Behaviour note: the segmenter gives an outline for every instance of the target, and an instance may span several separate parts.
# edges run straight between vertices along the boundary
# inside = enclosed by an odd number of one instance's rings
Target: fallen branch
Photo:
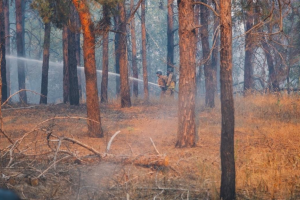
[[[121,132],[119,131],[117,131],[111,138],[108,143],[106,151],[108,153],[110,149],[113,139]]]
[[[9,102],[10,99],[14,96],[21,92],[26,91],[31,92],[35,94],[39,95],[43,97],[45,97],[45,95],[43,95],[37,92],[30,90],[26,89],[22,89],[16,92],[10,96],[8,97],[10,98],[6,98],[8,99],[4,102],[3,102],[1,106],[3,106],[8,102]]]

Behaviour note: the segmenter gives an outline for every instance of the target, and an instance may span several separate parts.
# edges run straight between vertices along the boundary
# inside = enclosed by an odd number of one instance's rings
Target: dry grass
[[[202,101],[198,102],[197,115],[199,140],[197,147],[190,149],[178,149],[174,148],[176,140],[177,118],[176,101],[163,103],[157,100],[152,100],[147,105],[140,100],[135,100],[132,108],[120,109],[118,101],[101,106],[103,123],[106,136],[102,139],[91,139],[86,136],[86,124],[84,120],[56,120],[43,125],[40,130],[35,131],[24,143],[20,148],[32,147],[27,152],[34,153],[45,151],[45,130],[50,130],[57,135],[75,138],[93,147],[98,151],[104,152],[108,139],[118,130],[122,131],[112,143],[111,153],[118,155],[124,155],[157,154],[149,138],[152,138],[159,152],[169,157],[170,167],[166,168],[146,168],[137,166],[103,162],[86,162],[80,165],[74,164],[71,160],[58,164],[56,170],[50,169],[40,181],[39,186],[35,187],[29,185],[24,181],[20,181],[16,184],[11,184],[6,181],[2,181],[2,186],[14,188],[24,197],[35,199],[44,199],[48,198],[57,199],[126,199],[127,194],[131,199],[194,199],[218,199],[220,183],[220,160],[219,156],[220,134],[220,103],[213,109],[204,108]],[[300,102],[298,96],[276,95],[254,95],[246,98],[240,97],[235,98],[236,129],[235,136],[235,150],[237,177],[236,184],[238,199],[300,199],[300,153],[299,149],[300,139],[300,109]],[[45,107],[40,107],[23,110],[10,110],[4,111],[4,120],[5,130],[14,140],[31,129],[41,121],[54,116],[77,116],[84,117],[86,112],[85,106],[76,107],[60,105]],[[13,168],[1,168],[3,174],[11,176],[20,173],[26,176],[35,176],[39,174],[37,170],[45,170],[54,158],[49,155],[41,158],[20,158],[19,163],[15,163],[15,167],[25,167],[21,170]],[[85,149],[77,147],[71,144],[64,144],[69,150],[77,151],[78,155],[84,155],[88,153]],[[2,149],[8,145],[7,139],[1,138],[0,148]],[[35,145],[28,145],[31,141]]]

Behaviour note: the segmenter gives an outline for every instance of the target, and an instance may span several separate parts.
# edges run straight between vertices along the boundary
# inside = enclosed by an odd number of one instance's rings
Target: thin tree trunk
[[[3,83],[3,78],[6,82],[6,73],[5,75],[4,73],[5,77],[3,77],[3,72],[5,73],[6,66],[5,49],[5,28],[4,9],[4,4],[2,0],[0,0],[0,88],[2,88],[2,90],[0,90],[0,100],[1,98],[3,103],[6,99],[4,100],[3,96],[4,92],[8,93],[6,92],[8,91],[3,89],[4,84]],[[0,108],[0,127],[1,131],[3,127],[2,110],[0,106]],[[4,71],[3,69],[4,67]]]
[[[77,69],[81,64],[81,60],[80,56],[81,54],[80,41],[80,37],[81,33],[80,32],[81,26],[79,16],[77,11],[75,9],[75,20],[76,28],[75,37],[76,53]],[[77,70],[78,81],[79,99],[79,100],[83,100],[82,82],[82,70]]]
[[[6,55],[10,55],[11,54],[10,49],[10,31],[9,14],[9,0],[4,0],[4,10],[5,28],[5,35],[6,51]],[[8,60],[6,60],[6,68],[7,86],[7,97],[11,96],[10,95],[11,86],[10,79],[10,64]],[[4,95],[6,94],[1,94]]]
[[[265,38],[264,40],[263,38],[262,42],[263,50],[264,50],[267,61],[268,68],[269,72],[269,90],[272,91],[279,91],[279,84],[277,78],[276,72],[274,64],[274,61],[272,56],[271,49],[267,43]]]
[[[120,34],[119,47],[118,51],[120,54],[119,67],[120,65],[120,91],[121,103],[121,107],[131,107],[130,90],[129,86],[128,73],[128,69],[127,48],[127,44],[126,23],[125,4],[125,0],[123,0],[119,3],[120,23],[120,29],[119,29],[122,34]]]
[[[63,102],[65,103],[69,102],[69,75],[68,58],[68,29],[67,25],[64,25],[62,33],[63,43]]]
[[[142,58],[143,74],[144,92],[144,100],[147,101],[149,100],[148,81],[147,66],[146,46],[146,34],[145,17],[145,1],[147,0],[143,0],[141,4],[141,20],[142,38]]]
[[[212,108],[215,106],[214,97],[215,90],[214,85],[214,72],[211,65],[210,52],[209,42],[208,27],[208,20],[209,14],[208,9],[205,5],[200,5],[200,19],[202,27],[200,33],[200,34],[202,45],[203,60],[205,60],[204,66],[205,84],[205,89],[206,93],[205,98],[205,102],[206,106]],[[207,0],[201,0],[203,3],[207,4]]]
[[[108,56],[109,44],[108,46],[109,40],[109,32],[110,22],[109,9],[108,5],[104,5],[103,8],[104,25],[103,30],[103,47],[102,66],[102,73],[101,92],[101,102],[106,103],[108,102],[107,89],[108,91],[108,65],[109,63]]]
[[[120,74],[120,51],[119,53],[120,46],[119,48],[120,42],[120,33],[115,33],[115,38],[114,42],[115,46],[115,72],[116,74]],[[119,26],[120,26],[119,22],[120,20],[118,15],[114,16],[114,21],[115,31],[119,31]],[[118,97],[120,94],[120,78],[118,77],[116,77],[116,96]]]
[[[87,117],[91,120],[87,120],[88,127],[90,136],[93,137],[104,137],[103,132],[101,126],[100,109],[98,100],[97,79],[96,69],[95,54],[95,37],[94,28],[90,13],[88,8],[86,4],[86,0],[79,1],[75,0],[72,0],[79,14],[82,26],[83,33],[84,37],[83,49],[84,55],[84,62],[86,82],[86,91],[87,113]]]
[[[234,148],[234,109],[232,75],[232,30],[231,7],[231,0],[220,0],[220,16],[221,38],[221,50],[220,54],[221,66],[220,72],[221,86],[221,111],[222,117],[221,140],[221,172],[222,170],[221,178],[220,199],[227,200],[232,200],[236,198],[235,185],[235,171]]]
[[[219,43],[220,37],[219,39],[219,34],[216,34],[213,39],[213,44],[215,44],[214,48],[212,52],[212,58],[211,67],[213,78],[212,83],[212,87],[215,89],[213,90],[214,94],[216,94],[217,86],[217,71],[219,56]],[[215,15],[214,16],[214,32],[216,31],[218,27],[220,22],[219,21],[219,17]],[[219,12],[218,5],[215,5],[215,10],[218,14]]]
[[[137,79],[138,79],[138,75],[137,60],[137,52],[136,43],[135,26],[135,20],[134,15],[131,22],[131,34],[132,52],[132,67],[133,77]],[[133,92],[136,98],[137,96],[138,98],[138,81],[134,80],[133,83]],[[133,10],[134,8],[134,0],[131,0],[130,5],[130,10]]]
[[[244,72],[244,91],[246,95],[248,89],[249,90],[251,91],[253,87],[253,69],[252,62],[253,50],[252,46],[253,46],[252,41],[253,37],[249,32],[245,37],[245,53]],[[250,8],[246,13],[246,28],[245,32],[249,31],[253,26],[254,22],[254,18],[253,3],[252,0],[249,4]]]
[[[173,31],[174,27],[173,22],[173,4],[174,0],[168,0],[168,7],[167,24],[167,69],[169,68],[173,68],[174,64],[174,35]]]
[[[199,70],[196,70],[196,97],[198,94],[200,98],[201,86],[201,81],[202,67],[200,64],[199,67],[196,63],[196,68]],[[197,64],[200,59],[200,54],[201,50],[200,46],[201,46],[199,42],[200,40],[200,32],[198,28],[196,30],[195,28],[196,36],[196,49],[195,54],[196,58],[196,62]],[[194,20],[195,26],[199,26],[200,24],[200,5],[195,5],[194,8]]]
[[[25,56],[24,37],[24,26],[23,28],[24,22],[24,17],[23,8],[24,4],[22,0],[15,0],[16,14],[16,34],[17,52],[17,56],[19,57],[23,57]],[[18,74],[19,90],[25,89],[25,64],[23,60],[18,59]],[[25,103],[26,105],[27,103],[27,98],[26,91],[23,91],[19,93],[20,99],[20,101]]]
[[[48,23],[45,23],[44,42],[43,48],[44,46],[43,55],[42,73],[41,90],[41,94],[44,95],[40,97],[40,104],[47,104],[48,85],[48,80],[49,62],[49,57],[50,41],[51,25],[48,21]]]
[[[70,105],[79,105],[79,90],[78,83],[77,68],[76,49],[76,40],[75,36],[76,32],[76,15],[75,8],[71,5],[70,12],[70,27],[68,31],[68,58],[69,78],[69,93]]]
[[[178,99],[179,103],[178,112],[178,125],[177,140],[176,147],[191,147],[195,146],[196,131],[195,116],[195,103],[196,83],[195,79],[196,75],[195,52],[196,37],[195,32],[192,27],[193,27],[193,8],[193,0],[179,0],[178,3],[179,32],[180,63],[180,67],[179,94]]]

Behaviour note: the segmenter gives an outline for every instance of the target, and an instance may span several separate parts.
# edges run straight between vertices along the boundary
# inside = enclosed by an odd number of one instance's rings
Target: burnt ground
[[[219,155],[221,120],[219,105],[214,109],[206,109],[199,103],[196,114],[199,139],[195,148],[175,149],[177,125],[177,113],[176,102],[165,104],[155,101],[146,105],[137,100],[131,108],[122,109],[116,104],[101,105],[101,116],[105,138],[89,138],[87,132],[86,120],[80,118],[86,117],[86,107],[82,105],[78,107],[62,104],[19,109],[17,105],[3,109],[4,131],[14,142],[30,131],[13,155],[14,159],[7,169],[9,158],[8,148],[10,144],[7,139],[1,136],[1,187],[13,189],[24,199],[217,199],[219,194],[220,180],[220,160]],[[299,167],[300,158],[299,147],[299,114],[284,107],[265,107],[264,102],[273,105],[271,100],[262,100],[258,104],[256,99],[248,102],[237,100],[236,107],[236,114],[235,151],[237,174],[237,193],[238,199],[298,199],[300,194]],[[134,164],[101,160],[93,155],[80,162],[71,156],[53,165],[53,161],[64,158],[64,154],[47,153],[50,149],[47,143],[47,134],[51,133],[57,136],[73,138],[84,143],[98,151],[104,154],[110,137],[117,131],[121,131],[114,139],[109,153],[118,156],[136,157],[141,155],[148,156],[157,155],[166,156],[169,162],[168,167],[140,166]],[[74,153],[78,157],[90,154],[87,150],[71,142],[63,141],[60,148]],[[52,149],[56,150],[58,142],[53,141],[50,145]],[[150,139],[152,139],[158,151],[157,153]],[[37,184],[33,182],[43,172],[37,180]],[[297,100],[294,105],[300,105]],[[40,123],[55,117],[55,119]],[[72,119],[66,117],[77,117]]]

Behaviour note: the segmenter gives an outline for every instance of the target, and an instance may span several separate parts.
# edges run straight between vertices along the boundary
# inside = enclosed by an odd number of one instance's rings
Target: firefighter
[[[174,75],[173,68],[168,68],[167,71],[167,81],[166,85],[167,89],[165,93],[166,93],[167,96],[170,96],[174,98],[174,94],[176,83],[176,76]]]
[[[158,78],[158,84],[161,89],[160,99],[161,97],[161,99],[165,97],[165,94],[167,89],[166,85],[167,81],[167,77],[162,75],[162,70],[161,72],[160,70],[156,72],[156,74]]]

